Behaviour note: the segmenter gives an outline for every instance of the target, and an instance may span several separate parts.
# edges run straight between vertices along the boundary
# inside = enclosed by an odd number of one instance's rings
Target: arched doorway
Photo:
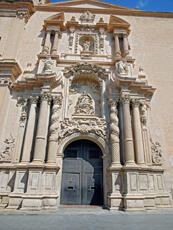
[[[61,198],[61,204],[72,205],[103,205],[103,167],[102,152],[100,148],[93,142],[88,140],[78,140],[73,142],[67,146],[64,152],[63,168],[62,173]]]

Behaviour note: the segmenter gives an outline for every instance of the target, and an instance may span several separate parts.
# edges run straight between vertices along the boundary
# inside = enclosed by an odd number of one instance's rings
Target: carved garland
[[[101,118],[77,118],[79,119],[72,120],[66,119],[60,123],[59,141],[75,133],[79,133],[82,135],[95,134],[100,137],[106,140],[107,138],[107,128],[105,119]]]
[[[96,76],[99,79],[105,79],[108,75],[108,74],[105,69],[99,66],[92,64],[84,63],[86,64],[78,64],[68,67],[67,67],[64,69],[64,73],[65,77],[70,78],[68,77],[74,76],[78,76],[82,74],[88,74]]]

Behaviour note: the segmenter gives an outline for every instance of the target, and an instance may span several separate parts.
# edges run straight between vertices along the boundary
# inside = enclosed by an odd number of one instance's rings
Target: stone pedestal
[[[117,170],[113,169],[113,171],[110,167],[111,183],[112,187],[112,191],[110,195],[108,197],[108,208],[111,210],[122,210],[123,208],[123,198],[122,194],[123,186],[123,179],[122,177],[123,175],[121,170],[122,169],[117,167]]]

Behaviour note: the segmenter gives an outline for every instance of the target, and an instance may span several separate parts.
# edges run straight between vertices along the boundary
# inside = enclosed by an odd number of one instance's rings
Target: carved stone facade
[[[150,43],[144,39],[146,34],[152,34],[150,26],[157,24],[160,16],[173,21],[173,14],[159,13],[143,12],[93,0],[81,1],[75,0],[61,3],[48,3],[43,0],[41,5],[34,1],[17,1],[10,4],[4,2],[0,3],[1,7],[12,9],[1,15],[0,33],[0,128],[0,208],[28,210],[55,209],[61,205],[64,154],[67,147],[72,143],[78,140],[87,140],[96,144],[102,152],[103,170],[103,205],[112,210],[126,210],[133,211],[172,207],[171,187],[173,183],[171,172],[173,172],[173,163],[169,163],[172,140],[172,132],[167,133],[172,124],[170,118],[173,112],[170,108],[172,98],[172,90],[165,80],[168,76],[172,80],[172,71],[169,76],[169,70],[172,65],[172,55],[167,62],[167,67],[160,69],[165,64],[160,62],[164,50],[160,51],[160,58],[157,52],[147,56],[152,50]],[[167,39],[171,33],[169,46],[171,46],[173,33],[171,26]],[[144,26],[146,20],[151,20],[150,25]],[[161,36],[157,36],[156,45],[160,42]],[[158,65],[157,67],[151,63],[153,58]],[[156,85],[158,94],[154,94]],[[88,163],[91,159],[85,158]],[[15,30],[9,27],[13,25]]]

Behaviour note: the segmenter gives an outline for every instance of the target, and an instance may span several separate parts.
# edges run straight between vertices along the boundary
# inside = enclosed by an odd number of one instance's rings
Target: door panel
[[[68,146],[64,152],[63,169],[62,183],[61,196],[61,204],[73,204],[94,205],[103,205],[103,170],[102,153],[99,147],[94,143],[90,141],[86,140],[80,140],[72,143]]]
[[[79,173],[73,174],[75,173],[63,173],[63,177],[62,178],[63,182],[62,187],[62,199],[64,204],[81,204],[81,192],[80,179],[80,175]]]

